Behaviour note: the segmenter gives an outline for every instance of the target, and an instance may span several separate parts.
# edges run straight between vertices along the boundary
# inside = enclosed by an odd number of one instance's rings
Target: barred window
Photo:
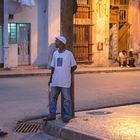
[[[120,5],[128,5],[129,4],[129,0],[120,0]]]
[[[119,4],[119,0],[110,0],[110,5],[118,5]]]
[[[17,27],[16,23],[9,23],[8,26],[8,30],[9,40],[9,44],[12,44],[17,43]]]

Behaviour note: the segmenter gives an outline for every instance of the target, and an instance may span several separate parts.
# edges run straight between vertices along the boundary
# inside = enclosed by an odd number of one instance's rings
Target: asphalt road
[[[105,73],[91,74],[87,74],[75,75],[75,110],[79,110],[104,107],[107,106],[111,106],[136,102],[140,102],[140,85],[139,87],[140,72],[121,72],[119,73]],[[36,76],[32,77],[28,77],[8,78],[1,78],[0,81],[0,126],[5,129],[11,132],[11,136],[13,135],[12,131],[15,126],[17,121],[27,118],[34,117],[47,114],[47,107],[48,103],[47,96],[47,87],[48,77],[42,76]],[[58,106],[58,113],[60,110],[60,100]],[[14,137],[18,136],[15,132]],[[4,139],[7,140],[9,139]]]

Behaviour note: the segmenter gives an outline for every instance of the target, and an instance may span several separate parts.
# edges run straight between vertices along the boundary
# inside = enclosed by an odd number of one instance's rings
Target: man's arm
[[[48,83],[49,86],[51,82],[52,84],[52,76],[54,72],[54,67],[51,67],[51,74],[50,79]]]
[[[76,64],[75,66],[71,67],[71,73],[73,73],[77,68]]]

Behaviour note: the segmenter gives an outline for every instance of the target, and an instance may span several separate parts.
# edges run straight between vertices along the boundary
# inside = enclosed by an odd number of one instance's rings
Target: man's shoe
[[[0,137],[2,137],[8,134],[8,133],[0,130]]]
[[[52,116],[48,116],[44,119],[42,120],[45,121],[51,121],[56,119],[56,117]]]
[[[63,122],[66,123],[67,123],[72,119],[70,118],[63,118]]]

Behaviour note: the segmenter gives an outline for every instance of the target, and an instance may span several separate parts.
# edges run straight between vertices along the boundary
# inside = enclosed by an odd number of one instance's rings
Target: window
[[[120,5],[128,5],[129,4],[129,0],[120,0]]]
[[[3,44],[3,25],[0,25],[0,46],[4,45]]]
[[[119,0],[110,0],[110,5],[113,5],[116,6],[114,5],[118,6],[119,2]]]
[[[88,0],[77,0],[77,3],[80,4],[88,4]]]
[[[8,26],[8,30],[9,40],[9,44],[12,44],[17,43],[17,27],[16,23],[9,23]]]
[[[127,14],[126,10],[120,10],[120,21],[125,22],[127,21]]]

